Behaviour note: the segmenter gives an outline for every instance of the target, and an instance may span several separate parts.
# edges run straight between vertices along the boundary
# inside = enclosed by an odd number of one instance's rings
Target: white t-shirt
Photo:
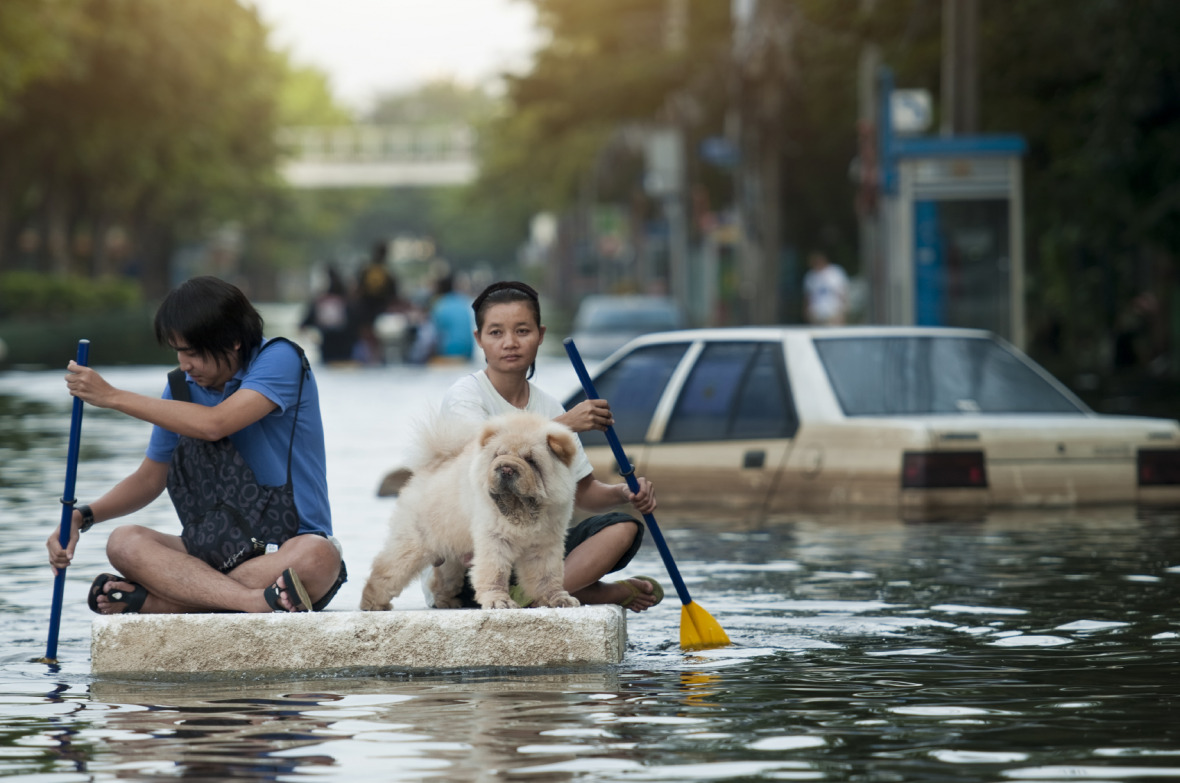
[[[524,411],[542,415],[549,419],[554,419],[566,412],[559,401],[529,382],[529,398],[524,408],[518,408],[507,401],[496,390],[483,369],[457,380],[443,396],[440,406],[441,415],[472,421],[483,421],[501,414]],[[575,437],[577,453],[571,467],[575,479],[579,481],[592,473],[592,469],[579,438]]]
[[[808,271],[804,279],[804,290],[808,303],[811,322],[819,324],[842,323],[847,304],[849,281],[842,267],[832,262],[821,269]]]

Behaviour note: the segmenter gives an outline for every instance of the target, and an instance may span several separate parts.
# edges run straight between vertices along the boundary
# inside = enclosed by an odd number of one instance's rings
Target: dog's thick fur
[[[427,566],[436,565],[432,583],[435,608],[457,608],[465,572],[463,557],[471,555],[471,579],[477,601],[485,608],[517,608],[508,591],[510,576],[515,567],[517,581],[536,606],[573,607],[580,603],[563,588],[564,540],[573,509],[576,482],[571,471],[577,448],[574,434],[566,427],[535,413],[505,414],[480,423],[433,420],[423,427],[419,444],[425,457],[399,495],[385,546],[376,556],[359,605],[364,610],[390,610],[392,600]]]

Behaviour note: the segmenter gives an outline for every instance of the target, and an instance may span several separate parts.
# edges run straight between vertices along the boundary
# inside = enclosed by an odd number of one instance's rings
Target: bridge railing
[[[279,141],[294,159],[309,162],[354,163],[388,161],[450,161],[469,160],[474,156],[475,134],[469,126],[401,126],[352,125],[342,126],[285,128],[280,131]]]

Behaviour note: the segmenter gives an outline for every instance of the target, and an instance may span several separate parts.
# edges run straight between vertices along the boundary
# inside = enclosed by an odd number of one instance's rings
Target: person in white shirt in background
[[[849,304],[849,280],[844,270],[840,265],[831,263],[822,251],[812,251],[808,258],[809,270],[804,277],[805,313],[806,320],[811,324],[824,326],[841,325],[845,323]]]

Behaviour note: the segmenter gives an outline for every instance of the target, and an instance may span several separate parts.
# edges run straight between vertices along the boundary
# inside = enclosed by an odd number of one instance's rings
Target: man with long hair
[[[93,525],[141,510],[167,489],[182,523],[181,535],[166,534],[141,525],[123,525],[110,531],[106,555],[118,573],[98,575],[90,588],[89,607],[100,614],[137,613],[306,611],[325,607],[347,576],[333,533],[327,491],[324,439],[317,385],[301,348],[282,338],[264,339],[262,317],[238,288],[215,277],[196,277],[180,285],[167,296],[155,315],[157,341],[175,351],[179,362],[159,399],[115,388],[93,369],[70,362],[66,382],[70,394],[94,406],[116,410],[154,425],[144,460],[135,471],[91,503],[74,508],[68,547],[61,548],[57,530],[48,538],[49,560],[54,572],[70,564],[79,536]]]

